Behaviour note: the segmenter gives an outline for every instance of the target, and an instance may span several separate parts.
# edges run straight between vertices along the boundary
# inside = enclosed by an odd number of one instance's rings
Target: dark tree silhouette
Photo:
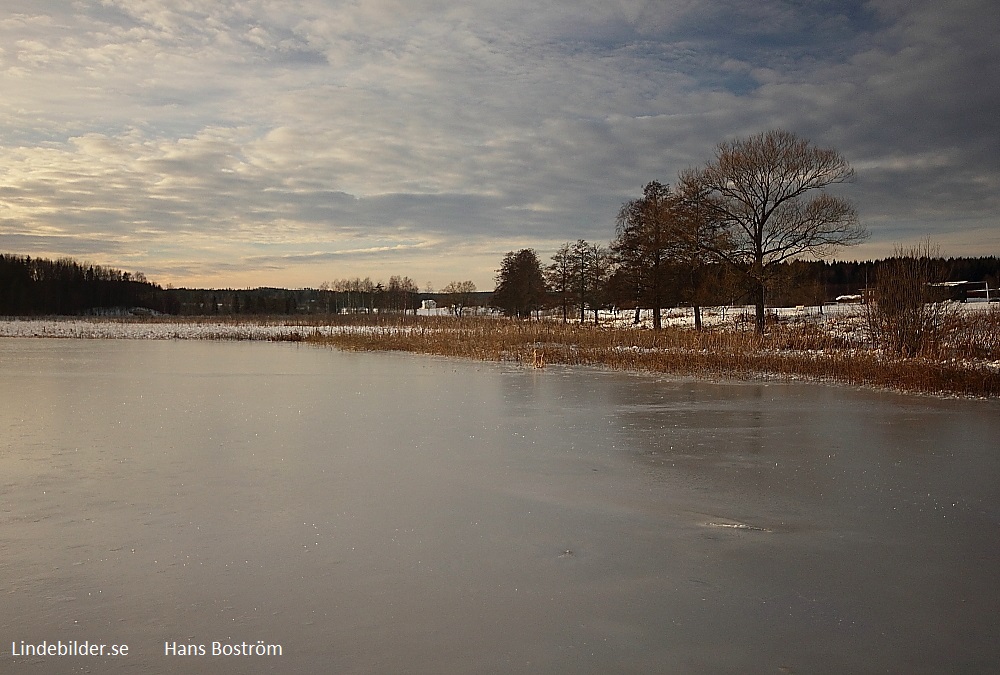
[[[577,285],[575,278],[577,270],[572,252],[572,244],[568,242],[561,245],[551,259],[553,261],[545,268],[545,276],[549,287],[562,309],[562,316],[564,324],[568,321],[569,305],[574,289]]]
[[[668,284],[668,262],[678,242],[672,231],[677,213],[677,201],[669,186],[653,181],[644,186],[643,197],[623,203],[617,219],[616,236],[610,247],[619,268],[619,279],[627,279],[636,288],[638,302],[648,304],[653,312],[653,325],[655,329],[661,329],[661,311],[663,307]]]
[[[709,238],[715,242],[724,242],[724,247],[708,245],[708,250],[741,271],[749,282],[756,307],[756,330],[763,333],[767,280],[772,267],[784,261],[806,253],[820,258],[838,247],[860,243],[867,235],[851,202],[826,192],[827,187],[852,180],[855,172],[836,150],[819,148],[787,131],[773,130],[746,138],[722,143],[718,146],[715,160],[698,169],[691,169],[681,174],[680,189],[686,200],[697,203],[697,207],[719,231],[719,236]]]
[[[130,273],[100,266],[83,264],[67,258],[57,260],[5,254],[0,254],[0,315],[34,315],[43,314],[66,315],[140,308],[164,311],[162,290],[158,285],[148,282],[142,273]]]
[[[522,318],[530,318],[532,312],[546,305],[547,289],[538,257],[533,249],[522,249],[517,252],[507,252],[496,275],[496,286],[490,304],[503,310],[506,315]]]

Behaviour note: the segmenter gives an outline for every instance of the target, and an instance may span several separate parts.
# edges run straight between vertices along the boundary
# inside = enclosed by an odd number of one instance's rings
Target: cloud
[[[995,254],[998,205],[997,50],[985,0],[832,2],[640,0],[452,3],[435,0],[249,0],[196,3],[179,0],[106,0],[90,3],[14,0],[0,14],[0,249],[39,255],[79,255],[104,265],[126,261],[166,284],[314,285],[327,278],[380,273],[428,277],[437,285],[467,277],[486,289],[504,251],[534,245],[544,260],[561,240],[610,240],[617,207],[653,179],[671,182],[680,170],[710,159],[719,141],[781,126],[841,152],[858,168],[858,181],[843,193],[856,200],[873,236],[865,251],[924,236],[984,254]]]

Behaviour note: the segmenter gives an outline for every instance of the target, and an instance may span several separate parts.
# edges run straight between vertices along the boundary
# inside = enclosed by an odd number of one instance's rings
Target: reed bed
[[[1000,362],[1000,307],[992,303],[988,310],[967,314],[955,313],[948,315],[942,330],[941,356],[947,358],[972,359],[981,359]]]
[[[513,362],[536,367],[552,364],[600,366],[615,369],[728,379],[795,378],[830,381],[904,391],[990,397],[1000,396],[1000,365],[972,357],[969,352],[984,353],[977,326],[965,327],[966,347],[952,349],[950,358],[900,358],[854,345],[843,338],[824,332],[822,328],[808,325],[775,325],[763,338],[747,330],[698,330],[679,327],[651,330],[598,327],[545,321],[533,322],[488,318],[410,317],[406,320],[375,322],[364,332],[342,332],[306,337],[310,341],[358,351],[379,350],[415,352],[492,361]],[[987,322],[986,330],[995,325]]]
[[[609,325],[594,326],[554,321],[522,321],[488,317],[365,315],[293,317],[283,316],[119,317],[24,319],[0,320],[0,335],[15,337],[65,337],[88,338],[255,340],[310,342],[359,351],[406,351],[543,367],[547,364],[587,365],[616,369],[724,379],[788,378],[819,380],[913,392],[989,397],[1000,397],[1000,307],[983,311],[950,313],[936,340],[914,357],[903,357],[874,348],[862,330],[843,330],[843,323],[785,319],[771,323],[765,336],[756,336],[751,326],[733,322],[700,331],[679,325],[657,330]]]

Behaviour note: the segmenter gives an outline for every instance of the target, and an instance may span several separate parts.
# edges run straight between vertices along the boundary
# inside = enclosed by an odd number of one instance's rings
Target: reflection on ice
[[[106,672],[782,672],[988,672],[1000,666],[1000,636],[994,617],[1000,594],[993,577],[1000,562],[1000,415],[996,402],[934,400],[805,384],[722,384],[555,367],[540,371],[510,366],[401,355],[344,353],[286,343],[0,339],[0,523],[0,577],[6,590],[0,609],[0,636],[15,641],[86,639],[130,644],[129,659],[74,661],[67,667]],[[239,662],[163,655],[164,642],[208,644],[282,644],[283,655]],[[17,672],[52,673],[49,659],[17,660]]]

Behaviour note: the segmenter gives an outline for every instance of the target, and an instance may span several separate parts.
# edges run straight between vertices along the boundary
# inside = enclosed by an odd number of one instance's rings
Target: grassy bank
[[[810,324],[775,325],[761,338],[748,331],[721,330],[697,331],[673,326],[660,331],[586,326],[547,321],[533,322],[498,319],[409,318],[405,320],[370,321],[366,330],[309,336],[306,340],[349,350],[379,350],[412,352],[495,361],[515,362],[537,367],[549,364],[590,365],[625,370],[720,378],[748,379],[764,377],[804,378],[907,391],[991,397],[1000,396],[1000,352],[987,341],[969,337],[975,328],[997,335],[997,318],[963,330],[963,346],[950,350],[941,350],[933,357],[898,358],[859,346]]]
[[[529,322],[496,318],[468,318],[385,315],[233,317],[0,318],[0,336],[102,339],[169,339],[258,340],[307,342],[360,351],[402,351],[542,366],[549,364],[590,365],[617,369],[725,379],[785,378],[822,380],[903,391],[1000,398],[1000,310],[991,307],[985,311],[949,314],[933,342],[916,357],[905,358],[872,348],[861,315],[800,316],[773,321],[763,337],[755,335],[749,323],[739,320],[720,321],[702,332],[682,325],[670,325],[659,331],[609,323],[597,327],[549,320]]]

